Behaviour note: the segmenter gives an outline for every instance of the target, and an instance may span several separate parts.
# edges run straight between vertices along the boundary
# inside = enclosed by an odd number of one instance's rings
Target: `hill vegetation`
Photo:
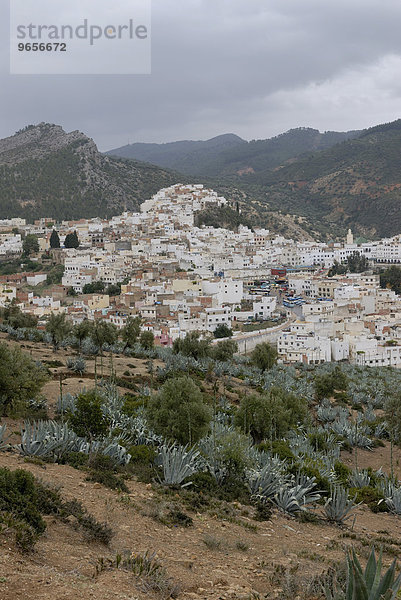
[[[60,350],[52,351],[52,336],[33,327],[15,329],[5,318],[2,327],[2,358],[12,360],[16,347],[23,356],[19,376],[28,368],[30,380],[38,386],[18,403],[19,390],[11,391],[0,426],[0,541],[8,550],[0,559],[7,599],[21,595],[24,584],[19,565],[30,574],[35,567],[37,575],[30,579],[30,597],[49,599],[56,589],[70,599],[66,588],[91,590],[90,597],[113,599],[134,596],[140,599],[183,598],[291,598],[295,593],[306,600],[324,600],[347,597],[346,588],[360,562],[370,561],[369,573],[379,569],[369,548],[382,546],[384,564],[401,555],[398,535],[401,530],[399,450],[400,440],[399,370],[334,364],[277,366],[275,353],[264,343],[248,357],[229,355],[217,358],[214,346],[193,334],[170,349],[142,346],[135,326],[127,347],[125,331],[121,340],[102,337],[92,327],[69,330],[59,342]],[[382,582],[395,592],[399,583],[392,568]],[[100,373],[96,368],[96,356],[109,355]],[[356,550],[348,556],[348,578],[343,546]],[[51,565],[52,576],[44,586],[42,578]],[[6,369],[0,372],[1,388],[9,376]],[[74,371],[72,362],[83,361],[79,373]],[[15,426],[20,419],[21,433]],[[370,586],[370,575],[363,584]]]
[[[145,161],[163,167],[167,167],[188,175],[204,177],[217,177],[238,175],[256,172],[264,172],[279,166],[299,155],[309,151],[328,148],[335,144],[358,135],[358,131],[345,133],[331,132],[321,133],[317,130],[310,128],[298,128],[289,131],[273,138],[265,140],[255,140],[248,142],[232,134],[227,134],[205,141],[185,141],[161,144],[150,144],[138,143],[111,150],[106,154],[127,158]]]
[[[163,187],[176,183],[179,177],[175,174],[150,165],[106,157],[99,153],[93,141],[80,132],[65,133],[59,126],[42,123],[37,126],[30,126],[11,137],[0,141],[0,219],[16,216],[32,219],[49,215],[58,220],[111,215],[127,210],[137,210],[141,202]]]
[[[203,226],[210,226],[216,228],[223,228],[231,230],[237,230],[239,225],[243,225],[252,228],[251,220],[246,216],[228,207],[219,207],[217,208],[208,208],[202,211],[199,211],[195,216],[195,226],[199,227]]]
[[[270,210],[278,209],[308,217],[310,222],[322,221],[320,226],[332,226],[345,229],[350,226],[371,236],[390,236],[401,232],[401,175],[401,120],[393,122],[368,129],[357,138],[345,141],[321,152],[312,152],[275,171],[269,171],[249,175],[244,187],[249,195],[257,198],[268,206]]]

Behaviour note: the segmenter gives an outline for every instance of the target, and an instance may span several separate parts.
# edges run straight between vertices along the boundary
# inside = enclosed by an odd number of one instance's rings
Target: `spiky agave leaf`
[[[342,524],[351,517],[351,514],[359,504],[356,504],[354,499],[350,499],[348,495],[348,491],[341,486],[336,486],[331,490],[331,495],[327,500],[324,506],[324,511],[328,520],[333,523]]]
[[[4,448],[6,446],[5,435],[7,427],[7,425],[5,424],[0,426],[0,450]]]
[[[157,463],[162,466],[164,475],[163,482],[168,485],[181,485],[184,480],[199,470],[199,463],[198,459],[200,452],[194,448],[188,449],[188,447],[178,446],[174,444],[170,445],[165,444],[160,447],[157,459]]]

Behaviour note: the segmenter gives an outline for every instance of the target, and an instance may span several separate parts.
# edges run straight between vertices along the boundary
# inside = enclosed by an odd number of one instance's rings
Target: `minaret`
[[[354,241],[353,235],[351,229],[348,229],[348,232],[346,238],[346,243],[347,245],[351,245],[355,242]]]

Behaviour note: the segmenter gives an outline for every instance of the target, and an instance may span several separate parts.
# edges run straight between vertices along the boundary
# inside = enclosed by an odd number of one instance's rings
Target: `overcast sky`
[[[68,131],[79,129],[94,139],[101,151],[137,141],[160,142],[182,139],[205,139],[222,133],[233,132],[247,139],[267,138],[294,127],[309,126],[324,130],[345,130],[362,128],[401,117],[401,0],[153,0],[152,25],[152,74],[124,76],[32,76],[9,75],[8,30],[8,0],[0,0],[0,116],[0,137],[6,137],[27,124],[45,121],[60,124]]]

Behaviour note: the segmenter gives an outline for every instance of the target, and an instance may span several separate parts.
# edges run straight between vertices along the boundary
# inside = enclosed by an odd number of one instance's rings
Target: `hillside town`
[[[25,313],[36,315],[43,328],[50,312],[64,313],[72,324],[103,319],[121,329],[132,314],[141,316],[143,329],[153,332],[156,344],[166,346],[194,331],[208,337],[222,325],[232,332],[241,352],[246,353],[260,341],[269,341],[277,345],[279,360],[285,363],[317,364],[334,361],[346,361],[356,365],[401,367],[401,299],[393,290],[380,287],[378,268],[401,263],[401,235],[375,241],[355,239],[350,229],[343,243],[296,242],[268,230],[240,225],[236,231],[208,226],[196,227],[196,214],[207,209],[229,207],[236,210],[227,199],[200,185],[176,185],[161,190],[143,204],[139,213],[126,212],[106,220],[98,218],[57,223],[51,218],[43,218],[31,224],[19,218],[0,221],[0,265],[22,255],[24,238],[36,236],[39,251],[29,256],[30,263],[59,267],[60,281],[50,282],[46,268],[3,274],[0,278],[0,308],[13,302]],[[367,268],[362,273],[327,274],[334,265],[341,265],[352,256],[365,257]],[[66,237],[76,233],[79,247],[65,247]],[[57,244],[50,242],[57,230]]]

